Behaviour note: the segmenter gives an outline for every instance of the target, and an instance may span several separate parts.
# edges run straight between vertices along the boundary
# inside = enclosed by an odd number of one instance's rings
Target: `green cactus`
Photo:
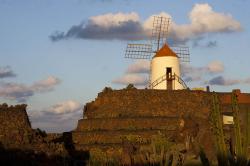
[[[241,156],[243,155],[242,140],[240,126],[239,113],[239,109],[237,101],[237,97],[235,93],[232,93],[232,109],[234,121],[234,125],[235,141],[235,152],[237,156]]]
[[[223,123],[221,115],[220,106],[218,97],[214,92],[213,95],[213,105],[211,113],[211,122],[212,126],[216,141],[217,152],[218,164],[221,165],[228,165],[227,163],[228,151],[225,143],[223,127]]]
[[[234,125],[235,143],[235,149],[236,161],[237,165],[243,166],[247,164],[247,140],[248,132],[246,132],[242,134],[241,128],[240,126],[240,122],[239,109],[237,96],[233,91],[232,96],[232,109],[234,121]],[[246,128],[248,128],[247,126]]]
[[[214,92],[213,95],[213,105],[210,118],[211,118],[211,123],[214,134],[216,139],[215,143],[217,147],[217,155],[218,165],[223,166],[243,166],[250,165],[250,162],[247,157],[247,150],[248,146],[250,143],[250,113],[247,109],[246,116],[246,126],[245,130],[241,131],[240,120],[240,111],[239,109],[237,95],[233,92],[231,97],[232,109],[234,121],[233,127],[234,129],[235,148],[235,152],[231,151],[231,153],[228,151],[225,143],[224,136],[223,128],[223,124],[221,116],[219,104],[219,100],[216,94]],[[203,150],[201,148],[200,154],[200,158],[204,166],[205,165],[209,165],[209,161],[206,158],[206,156]]]
[[[247,148],[250,144],[250,110],[248,110],[247,113],[246,127],[246,142]]]

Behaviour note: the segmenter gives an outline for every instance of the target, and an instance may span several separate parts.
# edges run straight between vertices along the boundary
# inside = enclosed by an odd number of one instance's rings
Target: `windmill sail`
[[[151,40],[151,44],[128,44],[126,50],[125,54],[125,58],[138,59],[151,59],[153,54],[154,53],[158,51],[161,46],[165,43],[166,43],[166,39],[168,31],[168,27],[170,22],[170,18],[166,18],[161,16],[154,16],[153,26]]]
[[[152,55],[153,51],[152,50],[152,45],[150,44],[128,44],[126,50],[125,54],[125,58],[138,59],[150,59]]]
[[[170,18],[168,18],[160,16],[154,16],[153,25],[151,41],[153,46],[156,51],[158,51],[163,44],[166,43],[168,32],[170,22]]]
[[[151,59],[153,54],[159,51],[159,50],[163,45],[167,43],[167,38],[170,22],[170,18],[165,17],[161,16],[154,16],[152,33],[151,40],[151,44],[128,44],[126,50],[125,54],[125,58],[136,59]],[[178,56],[181,62],[190,62],[190,58],[189,49],[188,47],[182,47],[173,46],[175,47],[171,47],[171,48]]]
[[[172,50],[176,53],[179,58],[181,62],[190,62],[190,58],[189,47],[181,46],[176,47],[175,45],[175,47],[171,47]]]

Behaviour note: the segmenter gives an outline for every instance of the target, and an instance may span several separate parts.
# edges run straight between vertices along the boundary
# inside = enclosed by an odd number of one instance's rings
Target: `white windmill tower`
[[[152,33],[151,44],[128,44],[125,55],[125,58],[140,59],[151,59],[150,68],[150,80],[147,88],[154,89],[162,89],[171,90],[186,89],[188,88],[185,83],[181,78],[180,67],[180,62],[189,62],[190,57],[189,55],[189,51],[188,47],[170,47],[167,43],[167,37],[168,29],[170,22],[170,18],[159,16],[154,16],[153,26]]]

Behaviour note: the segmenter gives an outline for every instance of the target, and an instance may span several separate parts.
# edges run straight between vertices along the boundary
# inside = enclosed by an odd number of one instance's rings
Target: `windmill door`
[[[166,70],[166,74],[167,80],[166,78],[167,82],[166,81],[167,85],[167,90],[172,90],[173,88],[173,84],[172,80],[173,82],[172,75],[172,68],[167,67]]]

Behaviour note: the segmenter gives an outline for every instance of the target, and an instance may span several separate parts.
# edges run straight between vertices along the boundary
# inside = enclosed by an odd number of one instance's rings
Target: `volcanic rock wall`
[[[26,105],[20,105],[7,107],[9,106],[6,104],[2,104],[4,105],[0,105],[0,142],[4,143],[6,145],[11,146],[15,146],[14,143],[14,142],[18,142],[20,143],[24,141],[25,134],[27,134],[31,132],[31,127],[26,110]]]
[[[6,104],[2,104],[0,107],[0,146],[8,150],[13,149],[34,151],[38,153],[44,153],[50,155],[66,154],[63,144],[59,143],[53,143],[52,140],[60,137],[60,135],[50,134],[47,135],[46,133],[38,129],[32,129],[26,110],[27,105],[23,104],[24,105],[9,106]]]
[[[189,148],[195,153],[197,153],[198,146],[204,146],[207,154],[210,155],[214,154],[214,149],[212,137],[211,127],[209,123],[209,116],[212,105],[212,93],[201,91],[179,90],[174,91],[158,90],[150,90],[146,89],[142,90],[133,89],[113,90],[105,88],[103,92],[99,93],[97,98],[93,101],[85,105],[83,119],[79,120],[76,130],[72,132],[72,138],[76,149],[89,149],[98,147],[103,149],[122,147],[124,142],[124,139],[133,137],[136,141],[136,143],[143,145],[151,143],[151,137],[159,132],[165,135],[172,141],[183,144],[185,149]],[[231,93],[217,93],[221,102],[223,112],[230,112]],[[246,109],[250,108],[250,94],[243,94],[237,91],[240,107]]]
[[[166,135],[171,140],[172,140],[184,143],[187,137],[197,138],[195,141],[207,143],[207,135],[211,135],[208,124],[208,117],[211,105],[211,94],[206,92],[200,91],[179,90],[175,91],[157,90],[141,90],[133,89],[113,90],[107,89],[100,93],[99,94],[95,101],[87,104],[84,109],[84,118],[78,122],[78,125],[76,129],[72,134],[73,141],[76,149],[89,149],[97,147],[102,148],[113,148],[122,147],[125,139],[133,137],[136,141],[136,143],[144,145],[151,143],[151,137],[159,133]],[[198,132],[202,130],[204,132]]]
[[[86,105],[84,109],[84,115],[88,118],[107,118],[130,117],[149,117],[170,116],[179,117],[185,114],[185,115],[196,112],[195,116],[206,116],[209,111],[209,107],[210,99],[208,93],[200,91],[176,90],[178,91],[154,90],[128,90],[123,90],[108,91],[99,93],[97,99],[93,102]]]
[[[12,149],[19,149],[23,151],[32,150],[27,156],[43,153],[49,156],[53,155],[68,156],[73,160],[78,159],[79,154],[83,155],[83,152],[90,151],[97,148],[107,151],[113,150],[115,154],[120,154],[121,150],[123,151],[128,141],[132,142],[136,148],[151,145],[153,136],[163,135],[170,141],[180,145],[178,151],[186,152],[197,155],[199,151],[199,145],[203,146],[207,155],[211,156],[215,154],[213,139],[213,135],[209,121],[209,117],[212,104],[212,92],[181,90],[172,91],[162,90],[138,90],[133,88],[118,90],[113,90],[106,87],[103,92],[99,93],[97,98],[93,101],[85,105],[83,119],[79,120],[77,128],[74,131],[57,135],[47,134],[37,129],[32,129],[26,111],[26,105],[9,106],[5,104],[0,105],[0,155],[2,147],[7,150]],[[240,110],[240,118],[242,122],[246,121],[246,117],[250,117],[250,94],[246,94],[236,91],[238,97]],[[231,93],[216,93],[219,97],[221,104],[222,113],[231,113]]]

